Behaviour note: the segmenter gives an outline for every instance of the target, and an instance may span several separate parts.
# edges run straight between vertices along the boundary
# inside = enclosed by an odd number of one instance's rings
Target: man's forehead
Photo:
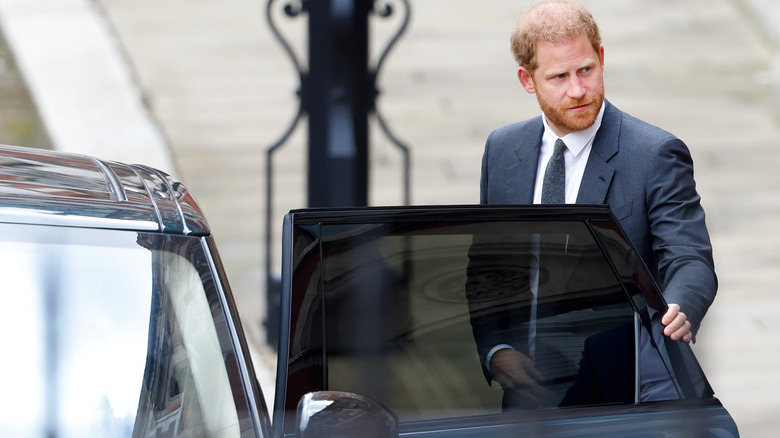
[[[554,65],[585,64],[591,63],[600,59],[600,54],[593,47],[583,33],[578,36],[561,42],[538,42],[536,49],[536,56],[539,68],[548,63],[547,67],[553,67]]]

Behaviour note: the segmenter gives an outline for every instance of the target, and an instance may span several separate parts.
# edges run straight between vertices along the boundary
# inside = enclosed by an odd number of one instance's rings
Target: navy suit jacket
[[[711,245],[693,175],[693,163],[687,146],[674,135],[626,114],[605,100],[606,109],[587,162],[576,203],[591,204],[608,204],[663,290],[667,302],[679,304],[696,332],[716,293],[717,283],[714,271]],[[544,122],[540,116],[498,129],[488,137],[483,157],[480,187],[480,202],[484,204],[532,204]]]

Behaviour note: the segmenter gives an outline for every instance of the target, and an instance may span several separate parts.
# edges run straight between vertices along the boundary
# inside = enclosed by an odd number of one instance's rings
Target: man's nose
[[[585,96],[586,92],[584,85],[582,82],[582,80],[575,75],[572,75],[569,86],[568,90],[568,94],[570,98],[576,99],[580,99]]]

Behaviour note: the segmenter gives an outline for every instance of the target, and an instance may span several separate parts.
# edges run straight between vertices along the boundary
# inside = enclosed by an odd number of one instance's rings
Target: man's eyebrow
[[[544,72],[544,76],[550,78],[562,75],[568,75],[570,70],[566,69],[562,69],[560,70],[551,70],[545,73]],[[589,60],[576,67],[575,71],[581,70],[585,68],[592,68],[599,64],[594,60]]]
[[[556,71],[551,71],[545,74],[545,77],[551,78],[563,75],[567,75],[569,71],[565,70],[554,70]]]

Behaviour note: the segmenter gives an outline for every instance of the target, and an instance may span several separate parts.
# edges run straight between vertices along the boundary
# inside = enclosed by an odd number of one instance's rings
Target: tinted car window
[[[367,395],[389,406],[404,421],[499,413],[511,409],[556,409],[560,406],[634,402],[638,398],[636,338],[640,320],[634,310],[646,307],[629,260],[630,248],[616,231],[604,226],[597,230],[586,221],[534,221],[402,220],[386,222],[330,219],[310,224],[302,219],[292,231],[293,272],[286,408],[291,412],[304,392],[322,389],[347,390]],[[534,404],[508,399],[498,384],[491,382],[485,359],[492,347],[503,343],[530,356],[541,375],[542,392]],[[587,340],[591,346],[620,344],[610,361],[613,365],[609,372],[621,391],[611,399],[572,395]]]
[[[0,293],[5,310],[0,329],[15,336],[3,336],[0,347],[6,359],[0,366],[0,436],[120,437],[187,436],[239,437],[247,428],[246,404],[238,377],[225,365],[233,351],[226,333],[224,311],[214,292],[213,280],[199,238],[155,234],[23,225],[1,225],[0,230]]]

